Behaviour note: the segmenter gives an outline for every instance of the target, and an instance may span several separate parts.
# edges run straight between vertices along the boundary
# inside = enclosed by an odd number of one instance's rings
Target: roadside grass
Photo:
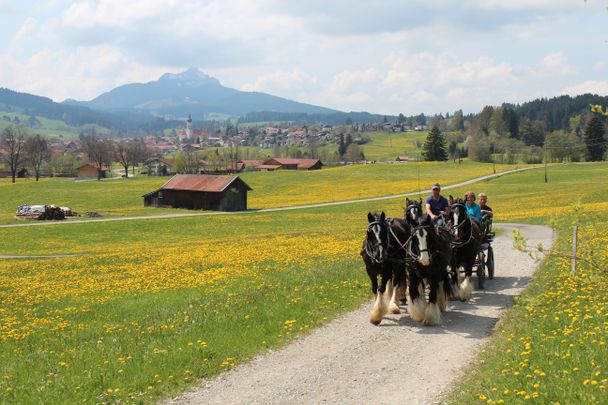
[[[252,187],[253,191],[248,194],[248,209],[257,209],[337,201],[404,193],[418,189],[418,170],[420,174],[420,188],[427,189],[434,180],[446,184],[492,173],[492,165],[465,161],[461,164],[446,162],[433,162],[390,164],[351,165],[308,172],[284,170],[273,172],[255,172],[243,173],[239,176]],[[178,212],[189,213],[193,210],[144,208],[142,195],[161,187],[170,177],[157,177],[137,176],[129,179],[114,179],[99,181],[78,181],[62,178],[46,178],[36,182],[32,179],[18,179],[17,183],[12,184],[10,179],[0,179],[0,223],[17,223],[14,214],[17,206],[24,204],[53,204],[70,207],[78,212],[96,211],[107,217],[114,217],[140,215],[159,215]],[[517,166],[499,164],[497,171],[510,170]]]
[[[606,345],[608,326],[608,256],[606,248],[608,240],[608,185],[605,180],[608,167],[606,163],[571,165],[551,168],[548,183],[544,184],[541,173],[522,173],[488,182],[484,187],[498,218],[513,221],[552,225],[558,233],[558,237],[532,282],[496,327],[496,332],[473,366],[466,369],[446,401],[452,404],[486,403],[490,404],[534,402],[551,404],[590,403],[606,403],[608,384],[608,352]],[[576,276],[572,276],[571,269],[572,225],[579,224],[578,255],[586,260],[578,260]],[[537,247],[531,246],[530,250],[538,255]],[[497,263],[497,277],[500,277],[500,263]]]

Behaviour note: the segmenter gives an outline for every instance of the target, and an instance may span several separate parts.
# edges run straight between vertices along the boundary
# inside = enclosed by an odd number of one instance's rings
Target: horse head
[[[406,198],[406,206],[404,216],[408,224],[413,227],[417,226],[419,221],[422,216],[422,200],[417,201]]]
[[[462,227],[467,222],[468,216],[465,205],[464,200],[459,199],[453,202],[450,206],[450,216],[451,228],[453,232],[454,240],[458,241],[462,238]]]
[[[389,245],[388,227],[385,214],[383,211],[380,215],[369,212],[368,215],[368,225],[364,248],[366,253],[373,262],[377,263],[381,263],[385,261],[388,255],[388,243]]]
[[[431,265],[432,254],[436,248],[435,243],[435,228],[429,215],[420,216],[417,226],[412,228],[412,236],[409,248],[409,252],[410,256],[420,263],[424,267]]]

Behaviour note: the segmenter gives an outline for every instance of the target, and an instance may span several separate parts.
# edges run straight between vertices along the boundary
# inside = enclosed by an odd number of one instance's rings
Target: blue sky
[[[225,85],[243,90],[258,91],[346,111],[367,111],[391,114],[446,113],[462,108],[466,112],[477,112],[487,105],[497,105],[503,102],[520,103],[536,98],[590,92],[608,96],[608,0],[487,0],[483,1],[411,0],[348,1],[344,0],[219,0],[215,1],[141,0],[24,1],[0,0],[0,87],[47,96],[59,102],[67,98],[87,100],[124,83],[153,81],[165,72],[179,72],[194,66],[219,79]]]

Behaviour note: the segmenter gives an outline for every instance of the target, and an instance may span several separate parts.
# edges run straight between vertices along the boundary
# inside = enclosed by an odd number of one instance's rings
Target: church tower
[[[191,115],[190,113],[186,122],[186,138],[190,139],[190,137],[191,139],[193,134],[192,127],[192,120]]]

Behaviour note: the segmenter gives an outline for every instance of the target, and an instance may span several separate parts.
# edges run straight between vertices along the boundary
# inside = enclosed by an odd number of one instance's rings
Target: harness
[[[397,251],[402,250],[408,253],[406,246],[411,240],[412,236],[404,243],[401,242],[396,234],[392,228],[391,224],[393,220],[387,218],[384,222],[389,231],[388,235],[387,252],[387,256],[386,261],[397,263],[407,263],[408,259],[406,258],[402,259],[400,258],[391,257],[391,248],[395,247],[391,241],[393,238],[396,243],[398,248]],[[373,261],[377,263],[381,263],[382,261],[377,260],[373,254],[371,250],[383,244],[379,241],[371,244],[368,238],[364,248],[366,253]],[[381,221],[376,220],[368,224],[368,230],[374,225],[382,225]]]

